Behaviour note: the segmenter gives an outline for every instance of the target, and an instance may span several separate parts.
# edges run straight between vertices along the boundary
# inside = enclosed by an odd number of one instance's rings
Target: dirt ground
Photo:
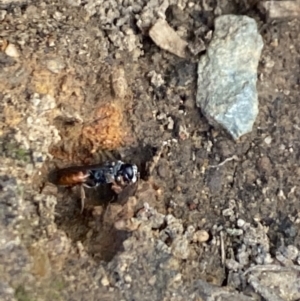
[[[122,244],[132,233],[116,230],[113,225],[115,214],[109,211],[110,205],[118,202],[108,187],[88,191],[84,213],[80,213],[80,195],[77,189],[58,188],[46,183],[48,173],[56,167],[97,163],[114,158],[137,164],[141,172],[141,185],[148,181],[146,167],[160,149],[164,141],[168,141],[151,176],[151,180],[159,197],[154,200],[147,194],[139,194],[140,201],[146,201],[163,214],[169,213],[182,220],[184,227],[192,226],[209,232],[209,241],[205,250],[201,247],[195,250],[198,261],[206,264],[192,268],[183,261],[180,267],[184,279],[200,279],[219,285],[227,285],[229,272],[222,263],[221,254],[209,243],[221,229],[235,228],[237,217],[251,223],[258,221],[268,228],[272,256],[281,245],[293,245],[300,249],[299,230],[300,191],[298,187],[300,126],[298,101],[299,81],[300,20],[269,20],[262,10],[249,2],[221,1],[205,1],[197,6],[187,5],[182,11],[170,6],[166,12],[167,20],[174,29],[183,32],[183,36],[190,44],[199,38],[203,39],[212,28],[216,14],[246,14],[256,20],[265,44],[258,69],[259,114],[252,132],[235,143],[226,132],[212,128],[195,105],[197,62],[204,51],[196,55],[189,54],[185,60],[158,48],[136,24],[135,19],[142,11],[137,7],[123,26],[117,23],[125,14],[120,3],[101,10],[101,1],[93,7],[89,1],[22,1],[0,5],[6,16],[0,22],[0,81],[0,112],[1,156],[4,163],[0,172],[16,177],[25,188],[23,193],[29,217],[42,214],[44,218],[21,236],[27,246],[42,236],[49,223],[55,224],[58,230],[65,232],[72,246],[80,243],[90,259],[96,264],[103,261],[109,263],[123,248]],[[46,219],[36,198],[41,193],[56,197],[55,215]],[[226,256],[239,242],[238,238],[225,236]],[[19,57],[7,56],[4,50],[7,42],[16,45]],[[50,103],[48,95],[55,103],[55,108],[33,108]],[[36,118],[40,118],[40,128],[31,126]],[[103,127],[107,131],[100,140]],[[217,167],[223,160],[234,157]],[[114,27],[110,22],[110,12],[112,16]],[[232,209],[232,216],[225,213]],[[106,145],[109,138],[112,144]],[[137,192],[133,189],[129,195]]]

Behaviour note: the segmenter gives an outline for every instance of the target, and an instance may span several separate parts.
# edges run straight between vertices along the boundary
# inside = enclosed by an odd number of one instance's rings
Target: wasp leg
[[[84,209],[85,201],[86,197],[85,192],[83,185],[80,185],[81,201],[81,209],[80,213],[82,214]]]
[[[102,152],[97,153],[95,152],[93,156],[94,160],[100,162],[115,161],[116,159],[112,153],[108,151],[104,150],[100,151]]]
[[[115,161],[116,159],[116,158],[112,152],[105,150],[104,151],[103,149],[102,154],[105,159],[105,161],[111,160],[109,161]]]
[[[127,186],[125,182],[123,181],[122,180],[117,182],[118,181],[113,180],[112,183],[111,189],[117,194],[120,194],[126,186]]]

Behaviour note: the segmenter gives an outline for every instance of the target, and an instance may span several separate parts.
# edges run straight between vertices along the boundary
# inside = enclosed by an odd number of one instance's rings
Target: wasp
[[[56,185],[63,186],[73,187],[74,186],[80,186],[81,192],[81,213],[84,208],[85,194],[84,187],[89,188],[94,188],[100,185],[105,184],[112,184],[112,188],[114,192],[118,194],[122,191],[124,187],[137,182],[139,176],[138,167],[134,164],[125,163],[119,160],[115,162],[107,162],[103,164],[80,166],[74,166],[61,169],[57,170],[55,174],[55,179],[54,181]]]

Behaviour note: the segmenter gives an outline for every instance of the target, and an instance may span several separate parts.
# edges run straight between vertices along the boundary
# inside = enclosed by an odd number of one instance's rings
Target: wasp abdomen
[[[82,184],[86,181],[89,176],[90,175],[86,172],[80,171],[73,171],[63,170],[59,170],[58,172],[57,170],[56,179],[57,185],[64,186],[73,186]]]

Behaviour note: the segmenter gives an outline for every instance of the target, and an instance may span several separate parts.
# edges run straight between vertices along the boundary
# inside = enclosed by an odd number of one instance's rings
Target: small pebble
[[[243,235],[243,230],[241,229],[237,229],[227,228],[226,231],[230,236],[239,236]]]
[[[179,128],[178,135],[181,140],[187,140],[185,139],[189,138],[189,132],[187,130],[186,126],[180,125]]]
[[[33,164],[27,164],[25,168],[25,173],[30,176],[33,174],[34,168]]]
[[[299,251],[298,251],[297,247],[293,246],[294,245],[290,245],[288,246],[283,248],[282,253],[284,256],[286,258],[291,260],[295,260],[298,256]]]
[[[234,212],[232,208],[226,208],[228,209],[224,209],[222,212],[222,215],[225,216],[230,216],[234,215]]]
[[[50,47],[54,47],[55,45],[55,41],[54,37],[49,37],[48,40],[48,46]]]
[[[237,225],[240,229],[241,228],[245,225],[245,221],[242,219],[238,219],[237,221]]]
[[[189,255],[190,251],[189,246],[189,241],[184,237],[178,237],[174,239],[171,246],[172,254],[178,259],[187,259]]]
[[[4,20],[7,13],[7,11],[5,10],[0,10],[0,21],[3,21]]]
[[[287,96],[290,95],[290,91],[286,89],[284,89],[283,92],[283,94]]]
[[[266,253],[264,259],[264,264],[268,265],[266,264],[272,264],[274,261],[270,253]]]
[[[166,168],[165,164],[161,164],[163,165],[159,165],[158,168],[158,175],[162,178],[166,178],[168,176],[168,172]]]
[[[153,275],[149,280],[149,282],[148,280],[149,285],[153,286],[156,282],[156,275]]]
[[[207,231],[203,230],[198,230],[200,231],[196,231],[193,235],[193,242],[203,243],[204,242],[208,241],[209,237],[209,233]]]
[[[65,68],[65,66],[64,62],[63,62],[59,59],[54,59],[52,60],[48,60],[46,64],[47,67],[49,71],[50,71],[57,74],[63,69]]]
[[[248,250],[247,252],[247,249],[245,245],[243,244],[241,248],[239,249],[237,254],[236,257],[239,263],[243,266],[245,266],[249,264],[249,257],[250,255]]]
[[[156,117],[156,119],[160,121],[166,119],[167,117],[168,116],[164,113],[159,113]]]
[[[61,12],[56,11],[53,16],[54,19],[58,21],[62,19],[63,15]]]
[[[194,234],[195,232],[195,227],[193,225],[189,225],[186,230],[185,233],[185,235],[189,235],[187,236]]]
[[[109,281],[107,277],[105,275],[101,280],[101,284],[104,286],[108,286],[109,285]]]
[[[265,61],[265,67],[269,69],[273,68],[275,64],[275,60],[274,62],[270,57],[267,57]]]
[[[120,271],[123,272],[125,272],[127,268],[127,263],[123,263],[120,267]]]
[[[174,126],[174,119],[173,121],[172,117],[169,116],[168,119],[168,125],[167,126],[168,130],[173,130]]]
[[[230,270],[237,271],[241,266],[236,260],[232,259],[227,259],[226,262],[226,267]]]
[[[163,79],[161,74],[157,74],[154,70],[148,73],[148,77],[150,77],[150,81],[152,86],[157,88],[165,84],[164,79]]]
[[[157,46],[178,56],[183,58],[186,56],[185,49],[187,45],[187,42],[180,38],[180,37],[174,29],[168,24],[166,20],[159,18],[154,25],[150,28],[149,33],[149,35],[154,42]]]
[[[292,263],[279,251],[277,251],[276,254],[276,259],[284,265],[288,266]],[[264,262],[260,262],[258,263],[262,263]]]
[[[270,145],[272,141],[272,138],[269,136],[267,136],[264,140],[264,142],[268,145]]]
[[[34,93],[31,99],[30,98],[30,102],[34,105],[32,106],[38,107],[38,104],[39,106],[41,100],[39,95],[38,93]]]
[[[80,6],[81,2],[81,0],[68,0],[66,1],[68,5],[73,6]]]
[[[8,56],[16,58],[19,57],[19,53],[15,45],[10,43],[6,48],[5,50],[5,54]]]
[[[172,282],[178,282],[182,279],[182,275],[183,274],[179,273],[177,274],[176,274],[172,280],[174,281]]]
[[[32,158],[33,162],[37,163],[40,162],[40,163],[45,161],[45,155],[44,155],[40,152],[34,151],[32,154]]]
[[[132,281],[132,279],[130,275],[128,274],[127,273],[124,277],[124,281],[127,283],[131,283]]]
[[[54,109],[56,107],[56,103],[54,97],[48,94],[44,95],[41,99],[41,103],[40,108],[41,111],[46,111],[52,109]]]
[[[30,116],[26,119],[27,125],[31,125],[33,122],[33,118],[34,117]]]
[[[28,5],[25,11],[26,15],[32,17],[38,17],[38,9],[37,7],[33,5],[29,5],[29,7]]]

